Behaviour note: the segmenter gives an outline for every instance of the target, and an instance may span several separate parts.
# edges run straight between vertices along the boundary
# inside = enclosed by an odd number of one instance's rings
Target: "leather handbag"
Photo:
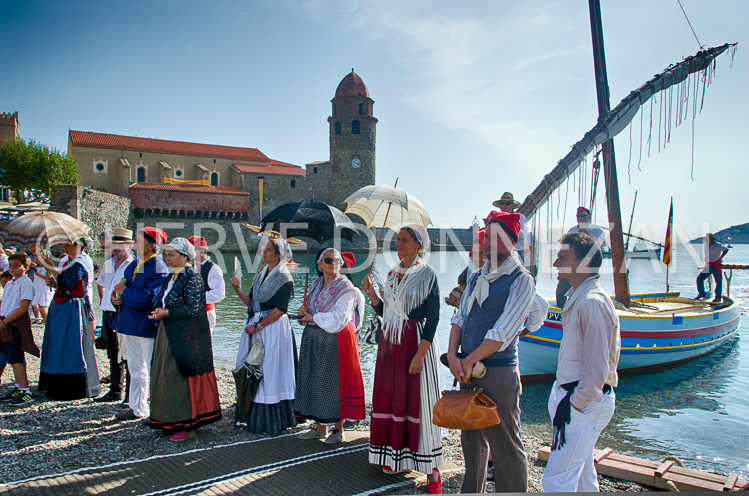
[[[471,389],[463,389],[456,391],[444,391],[441,399],[436,402],[433,408],[433,424],[449,429],[474,430],[493,426],[500,423],[496,403],[483,393],[481,387]]]

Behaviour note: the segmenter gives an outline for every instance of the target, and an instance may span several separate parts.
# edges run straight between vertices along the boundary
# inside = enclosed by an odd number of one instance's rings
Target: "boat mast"
[[[625,306],[629,308],[630,298],[626,269],[619,194],[614,152],[613,139],[609,139],[602,144],[604,172],[609,223],[611,227],[610,232],[610,239],[614,277],[615,299]],[[597,93],[599,116],[599,120],[605,118],[610,111],[609,89],[606,69],[600,4],[600,0],[589,0],[589,7]]]
[[[633,204],[632,211],[630,219],[629,226],[627,233],[626,232],[627,239],[624,246],[625,254],[628,249],[628,246],[631,234],[634,212],[635,212],[635,208],[637,196],[637,192],[636,190]]]

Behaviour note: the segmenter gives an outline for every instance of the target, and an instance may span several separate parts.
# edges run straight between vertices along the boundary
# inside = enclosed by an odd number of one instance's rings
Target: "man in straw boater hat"
[[[521,263],[525,266],[530,262],[525,260],[529,237],[528,234],[527,220],[525,216],[519,213],[520,225],[520,229],[514,249],[518,254]],[[500,199],[493,202],[493,206],[497,207],[501,212],[512,213],[522,204],[515,200],[513,194],[510,192],[504,192]]]
[[[120,354],[119,337],[113,324],[117,316],[117,308],[113,305],[111,300],[116,284],[120,283],[128,266],[135,259],[131,251],[134,243],[132,230],[118,228],[113,230],[108,241],[109,256],[103,264],[100,274],[96,282],[100,298],[100,307],[102,311],[102,336],[106,345],[107,355],[110,371],[110,389],[107,394],[95,399],[96,402],[121,401],[126,374],[125,363]]]
[[[129,390],[129,409],[116,413],[115,417],[122,420],[149,417],[148,398],[150,369],[158,323],[159,322],[149,319],[149,315],[154,309],[154,299],[168,273],[168,268],[158,253],[159,246],[166,244],[168,236],[162,230],[152,227],[145,227],[135,236],[135,251],[138,259],[129,264],[123,273],[123,280],[115,285],[111,302],[120,309],[114,326],[119,334],[125,337],[124,342],[127,352],[127,365],[131,378]]]
[[[601,287],[597,275],[602,262],[600,246],[592,235],[582,233],[567,233],[560,240],[561,246],[553,265],[558,269],[558,279],[569,282],[572,288],[562,314],[563,335],[559,353],[555,382],[551,390],[548,407],[553,426],[553,441],[550,455],[542,480],[544,492],[597,492],[599,488],[594,463],[594,448],[600,434],[612,418],[615,408],[614,388],[618,384],[617,367],[620,354],[620,333],[619,318],[610,297]]]
[[[196,256],[193,269],[201,275],[205,292],[207,317],[211,333],[216,323],[216,317],[215,304],[221,301],[225,298],[225,285],[221,268],[208,257],[207,252],[208,247],[205,238],[198,236],[192,236],[187,239],[194,247],[196,252]]]
[[[461,441],[466,467],[461,493],[485,492],[489,449],[495,462],[495,492],[527,492],[528,466],[520,435],[520,411],[519,398],[522,391],[518,366],[517,342],[535,295],[535,285],[532,275],[522,266],[514,249],[520,230],[520,214],[492,211],[485,220],[486,226],[484,242],[486,261],[483,267],[470,275],[459,308],[453,317],[447,356],[451,374],[462,384],[461,388],[478,387],[497,404],[500,423],[489,428],[461,431]],[[479,360],[486,366],[486,372],[481,378],[472,377],[473,367]]]

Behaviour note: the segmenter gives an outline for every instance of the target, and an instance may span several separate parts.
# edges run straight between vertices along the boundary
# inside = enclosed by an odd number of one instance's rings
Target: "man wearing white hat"
[[[102,336],[105,342],[110,366],[110,391],[105,395],[94,400],[98,402],[120,401],[122,397],[122,393],[125,381],[125,363],[120,358],[120,348],[116,331],[112,326],[118,312],[110,300],[115,286],[122,280],[126,268],[134,259],[131,250],[134,242],[132,230],[126,229],[114,229],[109,244],[110,256],[104,263],[97,281],[100,297],[100,307],[102,311]]]

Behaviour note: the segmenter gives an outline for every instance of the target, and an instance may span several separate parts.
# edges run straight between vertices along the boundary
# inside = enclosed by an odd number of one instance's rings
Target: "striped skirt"
[[[442,429],[432,423],[432,408],[440,396],[442,381],[438,366],[439,348],[436,337],[429,348],[420,374],[412,375],[408,373],[409,366],[419,346],[420,341],[421,321],[414,319],[406,321],[400,344],[394,344],[386,341],[382,332],[379,339],[373,391],[369,463],[389,467],[393,470],[413,470],[428,474],[442,465]]]

